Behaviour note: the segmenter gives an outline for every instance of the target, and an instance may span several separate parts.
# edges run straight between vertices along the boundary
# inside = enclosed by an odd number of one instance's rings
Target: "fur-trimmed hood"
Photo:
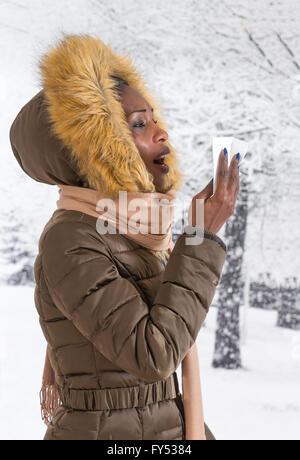
[[[97,190],[106,196],[116,198],[120,190],[154,192],[153,176],[149,173],[135,145],[112,76],[117,76],[127,81],[129,85],[140,92],[153,108],[159,125],[164,129],[168,129],[161,116],[161,108],[156,98],[147,88],[143,77],[137,72],[128,56],[119,56],[99,39],[86,35],[67,35],[40,58],[39,63],[42,90],[31,99],[19,112],[10,129],[10,138],[12,149],[22,169],[33,179],[50,184],[61,183],[69,185],[86,186]],[[166,177],[166,191],[173,187],[176,191],[180,188],[183,175],[179,170],[176,151],[169,141],[164,142],[170,149],[170,153],[164,162],[170,167]]]

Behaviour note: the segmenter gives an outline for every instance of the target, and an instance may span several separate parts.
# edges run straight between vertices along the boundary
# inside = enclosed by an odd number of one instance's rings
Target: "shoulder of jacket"
[[[84,246],[93,250],[106,251],[107,244],[106,246],[104,239],[97,230],[96,225],[96,218],[87,215],[77,211],[68,211],[68,212],[57,214],[55,211],[51,218],[46,225],[40,239],[40,250],[43,251],[47,248],[51,250],[68,250],[68,248],[74,248]],[[62,212],[66,210],[58,210]]]
[[[54,288],[64,280],[69,289],[75,279],[82,278],[82,283],[89,283],[93,276],[93,272],[113,273],[116,277],[117,271],[115,261],[102,237],[95,228],[83,221],[68,219],[64,221],[51,222],[40,243],[39,259],[44,275],[49,287]]]

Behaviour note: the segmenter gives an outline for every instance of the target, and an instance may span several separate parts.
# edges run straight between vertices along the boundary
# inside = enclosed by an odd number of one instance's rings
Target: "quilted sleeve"
[[[166,267],[152,306],[147,305],[136,288],[131,282],[120,275],[114,262],[104,243],[95,238],[92,227],[89,233],[79,222],[57,223],[47,232],[41,248],[43,271],[50,294],[57,307],[94,346],[108,359],[124,370],[147,382],[152,382],[166,378],[175,371],[194,342],[207,314],[220,278],[227,251],[217,240],[205,237],[202,243],[197,245],[188,245],[185,240],[192,237],[183,233],[177,240]]]

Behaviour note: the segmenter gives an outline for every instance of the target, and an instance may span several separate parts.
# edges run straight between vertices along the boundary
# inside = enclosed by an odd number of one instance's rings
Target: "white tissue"
[[[238,153],[240,153],[240,157],[239,164],[240,165],[244,158],[248,150],[248,143],[244,141],[237,139],[233,137],[212,137],[213,150],[213,179],[214,177],[213,186],[213,193],[215,193],[216,181],[216,174],[220,152],[226,147],[228,154],[228,165],[229,167],[232,157]]]

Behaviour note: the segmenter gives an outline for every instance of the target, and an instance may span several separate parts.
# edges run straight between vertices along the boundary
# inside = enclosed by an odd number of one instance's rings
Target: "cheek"
[[[133,136],[135,144],[141,156],[145,162],[149,162],[150,161],[152,162],[153,149],[151,149],[152,145],[150,139],[149,141],[149,136],[148,136],[144,134],[139,134],[137,133]]]

